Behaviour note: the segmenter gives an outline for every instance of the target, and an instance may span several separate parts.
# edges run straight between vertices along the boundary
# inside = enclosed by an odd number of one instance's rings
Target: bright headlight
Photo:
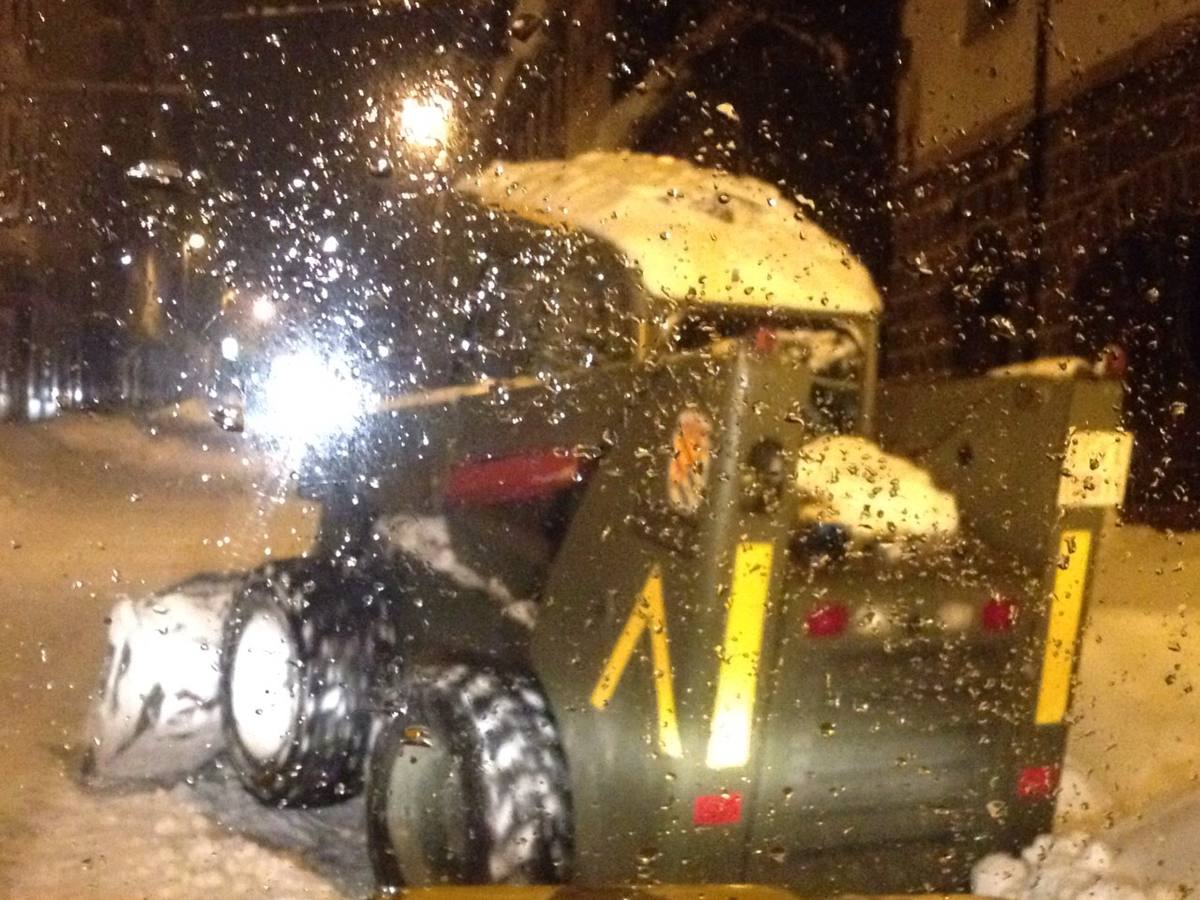
[[[325,356],[311,349],[303,349],[276,357],[271,364],[263,388],[262,429],[274,437],[298,443],[315,444],[351,429],[367,409],[373,396],[369,388],[355,377],[348,362],[338,355]]]

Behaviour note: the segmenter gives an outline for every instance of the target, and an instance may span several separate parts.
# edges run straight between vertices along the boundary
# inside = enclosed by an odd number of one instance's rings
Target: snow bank
[[[876,444],[860,436],[830,435],[811,441],[801,448],[796,473],[797,487],[803,498],[799,515],[804,521],[847,526],[855,543],[943,540],[956,535],[958,528],[958,511],[954,495],[937,487],[929,473],[905,459],[885,452]]]
[[[873,314],[881,310],[880,296],[868,271],[847,246],[819,228],[783,190],[752,177],[734,175],[670,157],[620,151],[586,153],[568,160],[493,163],[484,173],[459,180],[457,187],[489,204],[536,222],[585,230],[614,244],[641,272],[646,289],[654,295],[677,301],[692,297],[715,302],[790,307],[807,312]]]
[[[1058,836],[1042,835],[1020,854],[1019,858],[1003,854],[989,855],[977,863],[972,872],[972,892],[979,895],[1016,900],[1154,900],[1179,900],[1184,893],[1179,889],[1133,878],[1117,871],[1114,866],[1115,854],[1107,845],[1082,833]]]
[[[38,829],[23,846],[9,848],[12,863],[0,874],[3,896],[30,898],[79,898],[85,900],[137,897],[207,900],[214,897],[283,900],[336,900],[350,896],[365,896],[365,891],[340,891],[338,885],[312,870],[313,854],[281,852],[248,840],[215,822],[192,789],[182,786],[173,789],[127,794],[90,794],[65,786],[42,810]],[[262,808],[263,817],[283,818],[288,813]]]

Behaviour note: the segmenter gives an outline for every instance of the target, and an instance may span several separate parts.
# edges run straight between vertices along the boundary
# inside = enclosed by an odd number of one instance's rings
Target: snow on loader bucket
[[[502,378],[393,397],[335,452],[305,462],[299,489],[323,505],[321,533],[310,559],[279,562],[244,578],[224,622],[219,714],[230,761],[246,787],[266,803],[299,806],[336,801],[365,788],[369,845],[379,885],[576,881],[583,884],[766,882],[814,892],[962,889],[973,862],[993,851],[1018,849],[1051,824],[1074,669],[1102,514],[1121,501],[1129,440],[1116,429],[1121,392],[1110,382],[1019,377],[876,385],[877,296],[859,263],[810,223],[797,243],[794,204],[761,202],[772,188],[667,161],[620,155],[627,187],[609,195],[548,196],[588,185],[561,163],[523,163],[477,193],[514,213],[521,200],[617,246],[644,279],[616,305],[540,294],[552,277],[505,295],[507,317],[557,310],[563,321],[528,331],[554,340],[556,369],[534,352]],[[662,215],[712,218],[714,233],[736,240],[738,216],[761,205],[785,222],[773,241],[750,229],[792,274],[776,283],[753,267],[734,272],[737,254],[642,258],[662,240]],[[614,204],[624,222],[656,223],[653,242],[600,227]],[[597,242],[569,233],[556,253],[597,253]],[[565,366],[562,343],[585,338],[587,363]],[[677,265],[705,275],[693,292],[674,282]]]
[[[219,693],[220,654],[227,617],[245,575],[200,575],[155,595],[138,599],[121,598],[110,615],[106,656],[101,685],[89,717],[85,774],[103,780],[128,778],[168,779],[191,773],[216,756],[223,746]]]

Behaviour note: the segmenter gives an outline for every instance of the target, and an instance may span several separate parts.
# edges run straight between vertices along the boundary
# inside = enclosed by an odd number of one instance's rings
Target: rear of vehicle
[[[557,714],[571,774],[579,878],[607,884],[642,877],[698,883],[725,878],[785,884],[810,892],[962,889],[974,861],[1000,848],[1016,849],[1050,828],[1063,751],[1070,687],[1100,521],[1122,489],[1122,437],[1114,431],[1117,390],[1104,383],[984,381],[886,388],[880,412],[883,440],[933,473],[932,487],[957,498],[957,527],[917,529],[910,520],[932,513],[883,470],[882,453],[864,442],[843,460],[835,477],[846,481],[873,467],[879,475],[864,518],[878,526],[876,540],[854,537],[855,521],[807,520],[796,479],[777,478],[822,439],[793,414],[796,397],[814,398],[815,379],[747,346],[727,359],[679,363],[660,378],[657,401],[629,410],[630,443],[619,443],[594,473],[554,566],[533,638],[533,661]],[[681,505],[669,487],[682,433],[685,452],[709,456],[700,502]],[[703,440],[687,438],[698,415],[707,421]]]

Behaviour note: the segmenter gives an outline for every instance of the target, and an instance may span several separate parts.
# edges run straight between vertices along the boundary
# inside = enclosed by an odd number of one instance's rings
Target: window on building
[[[1017,305],[1023,286],[1018,269],[1014,264],[1008,243],[998,231],[988,230],[979,234],[970,242],[963,261],[958,267],[951,292],[953,312],[956,369],[970,373],[982,372],[1012,361],[1018,351]]]

